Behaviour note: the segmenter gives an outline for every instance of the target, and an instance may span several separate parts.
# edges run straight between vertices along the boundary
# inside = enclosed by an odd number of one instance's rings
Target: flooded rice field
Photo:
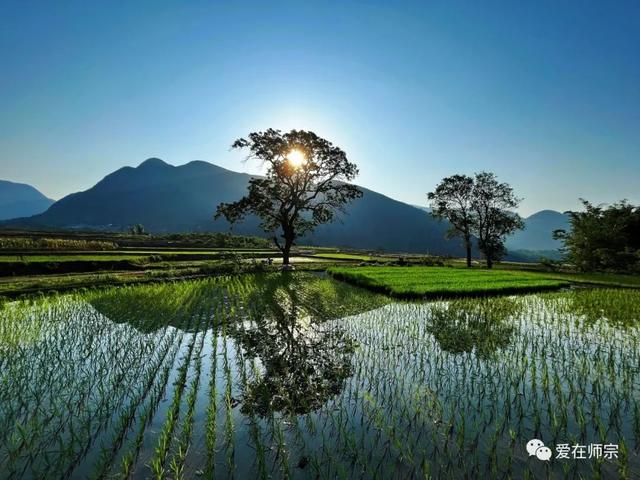
[[[93,290],[6,303],[0,310],[0,478],[249,478],[513,478],[632,478],[640,476],[640,291],[589,289],[531,295],[432,302],[400,302],[313,274],[273,274]],[[529,443],[534,438],[545,446]]]

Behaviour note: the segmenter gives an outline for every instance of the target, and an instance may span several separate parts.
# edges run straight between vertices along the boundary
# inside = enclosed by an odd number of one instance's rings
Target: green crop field
[[[403,297],[430,297],[474,295],[525,292],[559,288],[569,284],[568,280],[547,278],[541,274],[511,270],[487,270],[473,269],[469,270],[443,267],[415,267],[332,267],[328,269],[329,274],[336,278],[394,296]]]
[[[519,478],[637,478],[640,473],[640,387],[637,380],[640,351],[640,290],[585,288],[529,295],[416,302],[400,301],[328,278],[296,272],[289,274],[238,275],[200,280],[85,290],[0,303],[0,470],[2,478]],[[579,461],[555,459],[546,463],[527,456],[525,445],[534,437],[549,444],[616,444],[616,457]]]

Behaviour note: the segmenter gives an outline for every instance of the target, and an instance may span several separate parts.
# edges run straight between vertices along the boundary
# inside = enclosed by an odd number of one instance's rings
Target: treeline
[[[624,201],[608,206],[594,205],[585,200],[581,199],[585,211],[569,212],[571,229],[569,231],[561,230],[554,231],[554,237],[563,241],[566,261],[572,264],[581,271],[606,271],[635,273],[640,272],[640,207]]]

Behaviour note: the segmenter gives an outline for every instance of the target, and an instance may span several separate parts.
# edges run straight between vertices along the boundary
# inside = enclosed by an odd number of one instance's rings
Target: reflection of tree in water
[[[88,300],[95,309],[116,323],[128,323],[143,333],[150,333],[169,325],[187,332],[198,331],[198,318],[208,319],[205,328],[221,328],[224,322],[227,334],[243,347],[245,358],[257,358],[262,368],[256,378],[249,378],[245,392],[243,409],[264,415],[272,411],[299,413],[315,410],[341,391],[345,380],[351,373],[350,357],[355,346],[343,330],[331,320],[359,313],[388,303],[388,298],[330,279],[307,273],[250,275],[223,279],[111,289],[92,293]]]
[[[291,275],[283,275],[266,282],[252,294],[249,303],[253,305],[250,321],[236,324],[232,334],[243,346],[246,356],[260,359],[264,372],[254,380],[249,380],[244,396],[244,404],[242,408],[245,413],[252,411],[260,415],[266,415],[270,412],[277,411],[298,414],[306,413],[319,408],[328,400],[339,393],[343,387],[345,379],[351,374],[350,356],[355,346],[342,329],[327,321],[316,313],[324,306],[314,303],[318,297],[307,290],[298,277]]]
[[[492,298],[488,299],[466,299],[456,300],[441,304],[433,305],[430,311],[430,320],[426,329],[433,335],[443,350],[454,354],[474,352],[479,358],[488,358],[498,349],[504,348],[510,344],[514,331],[514,327],[506,322],[508,318],[518,313],[519,307],[516,301],[506,298]]]

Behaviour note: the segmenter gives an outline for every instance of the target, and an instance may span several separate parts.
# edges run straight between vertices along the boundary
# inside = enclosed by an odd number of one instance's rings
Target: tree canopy
[[[439,183],[434,191],[428,193],[428,198],[431,202],[432,214],[436,217],[442,219],[447,219],[452,226],[447,233],[448,239],[457,236],[461,236],[466,250],[466,255],[467,267],[471,266],[472,233],[474,222],[472,207],[472,198],[474,181],[471,177],[464,175],[455,175],[445,178]]]
[[[501,258],[505,252],[504,241],[506,236],[524,227],[523,220],[513,211],[521,200],[514,195],[512,187],[505,183],[500,183],[494,173],[481,172],[472,177],[465,175],[454,175],[443,179],[433,192],[428,193],[433,215],[439,218],[448,220],[451,225],[448,236],[461,236],[465,245],[467,266],[471,267],[471,254],[473,235],[478,238],[478,247],[486,258],[487,266],[491,268],[494,260]]]
[[[594,205],[586,200],[581,199],[585,211],[569,211],[571,228],[569,231],[561,230],[554,231],[554,237],[563,240],[567,260],[583,271],[640,271],[640,207],[632,205],[624,200],[610,206]]]
[[[311,131],[293,130],[286,133],[271,128],[263,132],[250,133],[248,138],[240,138],[233,143],[232,148],[249,149],[248,158],[260,159],[267,168],[266,177],[255,177],[250,180],[247,195],[235,202],[219,204],[215,217],[223,216],[232,224],[242,220],[247,214],[253,214],[260,218],[262,230],[273,234],[276,244],[283,254],[283,263],[288,265],[291,248],[297,238],[311,231],[318,225],[331,222],[337,211],[343,211],[347,203],[362,196],[362,192],[355,186],[344,182],[352,181],[358,174],[357,166],[349,161],[344,151]]]
[[[472,205],[475,216],[475,228],[478,238],[478,247],[485,256],[488,268],[491,268],[494,260],[499,259],[507,252],[504,243],[506,236],[519,229],[524,229],[524,223],[520,216],[512,210],[519,206],[520,199],[514,195],[512,187],[505,183],[499,183],[494,173],[482,172],[475,176]]]

